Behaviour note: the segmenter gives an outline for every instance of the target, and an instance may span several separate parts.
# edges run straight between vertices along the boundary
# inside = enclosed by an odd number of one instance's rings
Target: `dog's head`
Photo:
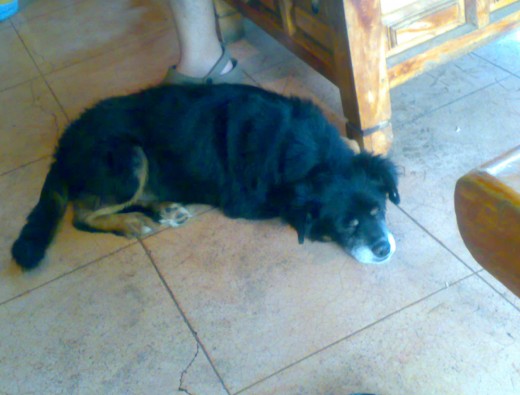
[[[393,203],[398,204],[400,199],[397,187],[397,176],[395,167],[388,159],[364,153],[356,156],[348,166],[338,171],[323,170],[319,171],[296,188],[296,197],[291,220],[297,231],[299,242],[303,243],[305,237],[315,240],[331,240],[336,242],[361,263],[384,263],[392,256],[396,247],[393,235],[387,228],[385,218],[387,197]]]

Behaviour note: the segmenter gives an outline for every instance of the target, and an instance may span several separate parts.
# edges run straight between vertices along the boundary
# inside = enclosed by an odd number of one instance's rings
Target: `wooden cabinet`
[[[224,0],[261,27],[339,87],[345,116],[348,120],[346,127],[349,137],[354,138],[367,150],[384,153],[389,149],[393,136],[391,121],[390,89],[429,69],[475,49],[495,38],[520,26],[520,0]]]

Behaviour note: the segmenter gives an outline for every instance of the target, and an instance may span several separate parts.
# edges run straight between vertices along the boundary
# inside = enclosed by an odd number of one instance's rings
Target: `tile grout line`
[[[520,307],[517,307],[515,304],[505,297],[506,296],[502,293],[484,278],[483,278],[481,274],[483,273],[487,273],[494,277],[494,276],[489,273],[486,269],[482,268],[477,271],[476,272],[477,276],[498,294],[508,303],[512,305],[514,308],[520,312]],[[517,295],[512,294],[515,296]]]
[[[475,55],[508,74],[502,78],[498,78],[493,81],[461,96],[453,100],[427,111],[421,113],[409,120],[406,120],[400,124],[405,125],[410,124],[427,115],[432,114],[453,104],[465,99],[470,96],[481,91],[486,89],[494,85],[500,84],[500,82],[512,76],[520,78],[519,76],[512,72],[493,63],[486,59],[479,56],[480,55],[475,54]],[[281,62],[271,66],[266,69],[262,70],[260,73],[273,69],[283,62],[282,60]],[[258,86],[263,88],[262,84],[257,81],[254,77],[247,74]],[[338,115],[345,116],[342,113]],[[336,113],[335,111],[332,112]]]
[[[38,78],[42,78],[45,84],[58,105],[68,123],[72,122],[71,121],[69,116],[61,102],[52,88],[46,77],[47,75],[64,70],[68,68],[105,55],[111,51],[109,51],[90,56],[62,66],[55,69],[48,73],[44,73],[38,65],[34,57],[14,24],[12,22],[12,26],[17,36],[21,42],[27,54],[30,58],[38,72],[39,76],[20,83],[15,85],[16,86],[29,82]],[[143,36],[144,38],[143,43],[151,40],[156,36],[173,28],[171,27],[165,27],[163,28],[151,31]],[[141,42],[137,39],[133,39],[125,43],[116,49],[124,48],[139,42]],[[0,93],[13,87],[15,86],[2,89]]]
[[[510,70],[509,70],[504,67],[497,64],[492,61],[481,55],[480,55],[474,51],[473,54],[473,55],[490,64],[509,74],[510,74],[510,76],[520,77],[520,75],[516,74],[517,73]]]
[[[482,268],[476,270],[474,269],[450,249],[444,243],[431,233],[422,225],[403,209],[400,207],[397,208],[404,213],[406,216],[439,244],[448,252],[470,270],[476,274],[483,281],[494,291],[508,303],[512,305],[516,309],[520,311],[520,309],[518,308],[501,293],[490,284],[486,280],[480,276],[480,273],[486,269]]]
[[[115,250],[109,253],[85,263],[67,272],[61,274],[56,277],[49,280],[33,288],[26,290],[19,294],[4,301],[0,302],[0,306],[8,303],[26,295],[60,279],[76,272],[100,261],[124,250],[130,247],[135,245],[138,241],[134,241],[129,244]]]
[[[432,234],[407,213],[407,212],[400,208],[400,210],[443,247],[458,260],[473,272],[471,275],[475,274],[516,309],[518,309],[497,290],[478,274],[483,270],[475,271],[469,266],[443,243]],[[35,290],[76,271],[84,267],[124,249],[134,244],[133,243],[104,256],[96,259],[60,276],[41,285],[31,290],[26,291],[23,293],[0,304],[1,305]],[[60,107],[67,120],[69,120],[68,116],[53,90],[42,72],[35,61],[11,20],[11,23],[26,50],[51,93]],[[497,79],[495,82],[478,89],[430,111],[422,114],[408,122],[412,122],[421,117],[435,112],[480,91],[500,82]],[[170,293],[170,295],[183,315],[186,321],[187,321],[179,307],[172,292],[166,284],[158,269],[150,256],[149,256],[159,276]],[[5,175],[36,162],[37,162],[49,157],[48,155],[43,157],[22,165],[15,169],[10,170],[0,175],[1,176]],[[517,75],[505,69],[478,55],[476,55],[485,61],[501,69],[511,75],[515,76]],[[257,85],[260,85],[257,80],[246,73]],[[148,255],[148,251],[142,243],[143,247]],[[195,333],[190,326],[190,330],[196,335],[196,331]],[[200,340],[195,336],[198,342]],[[207,354],[208,360],[211,360]],[[352,335],[356,335],[355,331]],[[220,379],[220,375],[216,372]],[[375,321],[374,325],[378,323]]]
[[[56,277],[49,280],[41,284],[29,289],[22,292],[21,293],[3,301],[0,301],[0,306],[8,303],[16,299],[45,286],[59,279],[75,272],[84,268],[101,260],[109,257],[124,250],[129,247],[136,245],[141,240],[135,240],[126,245],[121,247],[115,250],[85,263],[67,272],[61,274]],[[44,159],[48,157],[48,156],[45,157],[24,165],[0,175],[1,178],[4,174],[8,174],[33,163]],[[158,234],[162,232],[167,230],[169,228],[165,228],[157,232],[150,236],[150,237]],[[197,215],[197,217],[202,216],[212,210],[207,210]]]
[[[80,2],[80,0],[78,0],[74,2],[73,3],[61,6],[59,6],[56,8],[49,11],[46,11],[38,15],[34,16],[31,18],[19,23],[20,25],[29,23],[30,22],[36,19],[37,19],[48,16],[52,13],[63,10],[63,9],[71,7],[75,4]],[[19,9],[19,13],[23,12],[24,8]],[[13,18],[10,18],[11,20],[12,25],[14,26]]]
[[[173,25],[160,28],[158,28],[149,32],[144,34],[140,39],[136,38],[129,40],[115,48],[86,57],[81,59],[75,60],[69,63],[53,68],[48,72],[43,72],[36,63],[36,66],[42,77],[59,72],[88,61],[104,56],[113,52],[139,43],[143,44],[147,44],[161,34],[164,34],[168,31],[174,29]],[[22,42],[33,62],[35,61],[29,50],[18,31],[15,29],[18,36]]]
[[[41,69],[38,65],[27,45],[23,39],[15,25],[13,23],[13,27],[27,54],[30,58],[38,72],[40,78],[42,78],[44,82],[63,114],[68,123],[71,121],[61,102],[58,98]],[[57,138],[59,138],[60,132],[58,132]]]
[[[52,154],[48,154],[50,155],[45,155],[41,157],[28,162],[14,168],[6,171],[6,172],[0,174],[0,177],[6,176],[16,171],[31,165],[38,162],[42,161],[51,157],[52,157]]]
[[[404,125],[410,124],[427,115],[431,115],[439,110],[447,107],[472,95],[495,85],[500,85],[502,81],[512,76],[520,79],[520,76],[513,72],[502,67],[474,52],[472,53],[480,59],[507,73],[508,75],[498,79],[480,88],[466,94],[450,102],[444,104],[438,107],[420,114],[417,116],[409,120],[402,123]],[[460,262],[479,277],[483,281],[495,292],[508,303],[513,306],[516,310],[520,310],[502,294],[478,274],[485,269],[475,270],[448,247],[401,207],[396,207],[402,212],[418,226]]]
[[[461,258],[456,254],[449,248],[439,239],[428,230],[420,223],[407,212],[402,208],[398,206],[395,206],[414,223],[419,227],[428,235],[432,238],[440,245],[449,253],[473,273],[478,273],[476,272],[479,271],[474,269]]]
[[[258,87],[265,89],[272,90],[267,88],[263,87],[262,83],[252,76],[255,74],[259,75],[265,73],[278,67],[283,63],[287,62],[287,60],[283,60],[278,61],[274,64],[273,64],[266,68],[256,71],[252,74],[243,70],[245,74],[247,74],[249,78],[251,78]],[[292,74],[288,73],[287,77],[293,76],[292,75]],[[316,71],[312,70],[315,72],[321,75],[321,74]]]
[[[141,39],[134,39],[130,40],[111,50],[108,50],[105,52],[98,53],[88,57],[76,60],[58,67],[54,68],[50,71],[46,73],[42,72],[42,77],[59,72],[88,61],[99,58],[106,55],[111,53],[117,50],[123,49],[137,43],[147,44],[155,38],[154,36],[165,32],[172,29],[172,27],[165,27],[150,32],[143,35]]]
[[[447,286],[441,288],[401,308],[384,316],[377,320],[331,343],[326,346],[307,355],[289,364],[275,372],[241,389],[232,395],[237,395],[281,373],[299,364],[304,361],[337,345],[342,342],[346,341],[362,332],[375,326],[384,321],[385,321],[402,312],[413,307],[453,286],[458,284],[472,277],[477,275],[477,273],[473,272],[451,283]]]
[[[488,286],[516,310],[520,312],[520,308],[516,306],[513,302],[508,299],[498,290],[485,279],[481,276],[481,272],[482,272],[485,270],[483,269],[479,271],[476,274],[479,278],[482,281]]]
[[[481,87],[473,91],[467,93],[462,96],[455,99],[447,103],[441,105],[428,111],[421,113],[409,120],[406,120],[400,124],[405,125],[411,124],[417,122],[421,118],[425,117],[425,116],[434,114],[436,112],[449,106],[465,99],[472,95],[484,90],[494,85],[496,85],[503,80],[510,77],[508,76],[501,79],[496,79],[495,81]]]
[[[144,250],[151,263],[155,270],[159,278],[162,283],[182,318],[184,322],[187,326],[198,345],[203,352],[211,366],[213,370],[227,394],[231,395],[231,391],[226,386],[223,379],[217,369],[204,345],[192,325],[189,321],[187,316],[181,308],[179,303],[170,287],[168,285],[165,279],[152,256],[151,252],[146,246],[143,241],[139,239],[138,241],[141,246]]]
[[[520,309],[518,308],[501,293],[490,284],[486,280],[479,275],[486,269],[482,268],[476,270],[474,269],[450,249],[444,243],[431,233],[422,225],[403,209],[400,207],[396,207],[401,211],[411,220],[439,244],[448,252],[475,274],[491,288],[495,292],[508,303],[512,305],[515,309],[520,311]]]
[[[242,70],[243,74],[247,77],[254,83],[256,87],[261,88],[263,88],[259,82],[253,77],[253,75],[248,72],[244,70]]]
[[[18,87],[24,84],[37,80],[38,79],[42,77],[40,75],[36,75],[38,76],[35,76],[23,81],[15,83],[14,85],[9,85],[2,88],[0,88],[0,94],[1,94],[7,91]]]

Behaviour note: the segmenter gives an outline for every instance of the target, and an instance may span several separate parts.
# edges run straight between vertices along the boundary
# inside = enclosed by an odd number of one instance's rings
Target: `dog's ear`
[[[294,217],[293,221],[293,225],[297,231],[298,239],[299,244],[303,244],[305,239],[308,235],[312,225],[312,215],[308,210],[303,209],[293,212]]]
[[[295,229],[297,231],[299,244],[303,244],[305,239],[309,234],[312,228],[314,221],[318,218],[320,210],[320,205],[312,198],[313,194],[313,189],[311,183],[307,181],[295,184],[290,194],[292,197],[286,212],[282,215]]]
[[[355,172],[358,169],[365,172],[367,176],[376,181],[384,190],[388,195],[390,201],[396,205],[400,203],[400,197],[398,191],[398,181],[397,170],[394,164],[388,159],[380,156],[367,153],[360,153],[354,159]]]
[[[394,164],[389,160],[385,158],[380,157],[379,168],[380,171],[379,176],[382,183],[385,189],[388,194],[389,200],[396,205],[400,203],[400,198],[397,186],[398,182],[397,170]]]

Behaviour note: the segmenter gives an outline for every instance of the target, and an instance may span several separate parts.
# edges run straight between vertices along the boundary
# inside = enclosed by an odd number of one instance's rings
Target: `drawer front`
[[[318,12],[313,11],[311,0],[295,0],[293,3],[293,13],[294,23],[297,29],[326,49],[330,50],[332,49],[331,30],[327,24],[326,5],[324,1],[318,2],[320,6]]]
[[[518,2],[518,0],[491,0],[490,8],[492,12],[503,7],[507,6],[516,2]]]
[[[276,0],[257,0],[257,2],[261,4],[265,7],[269,9],[274,12],[278,11],[277,10]],[[247,3],[253,3],[254,5],[254,2],[250,0],[242,0]]]
[[[395,10],[389,14],[383,16],[383,23],[387,29],[388,51],[389,56],[398,53],[418,44],[422,43],[439,35],[464,24],[465,20],[463,1],[459,0],[448,0],[426,1],[416,1],[400,9]]]

